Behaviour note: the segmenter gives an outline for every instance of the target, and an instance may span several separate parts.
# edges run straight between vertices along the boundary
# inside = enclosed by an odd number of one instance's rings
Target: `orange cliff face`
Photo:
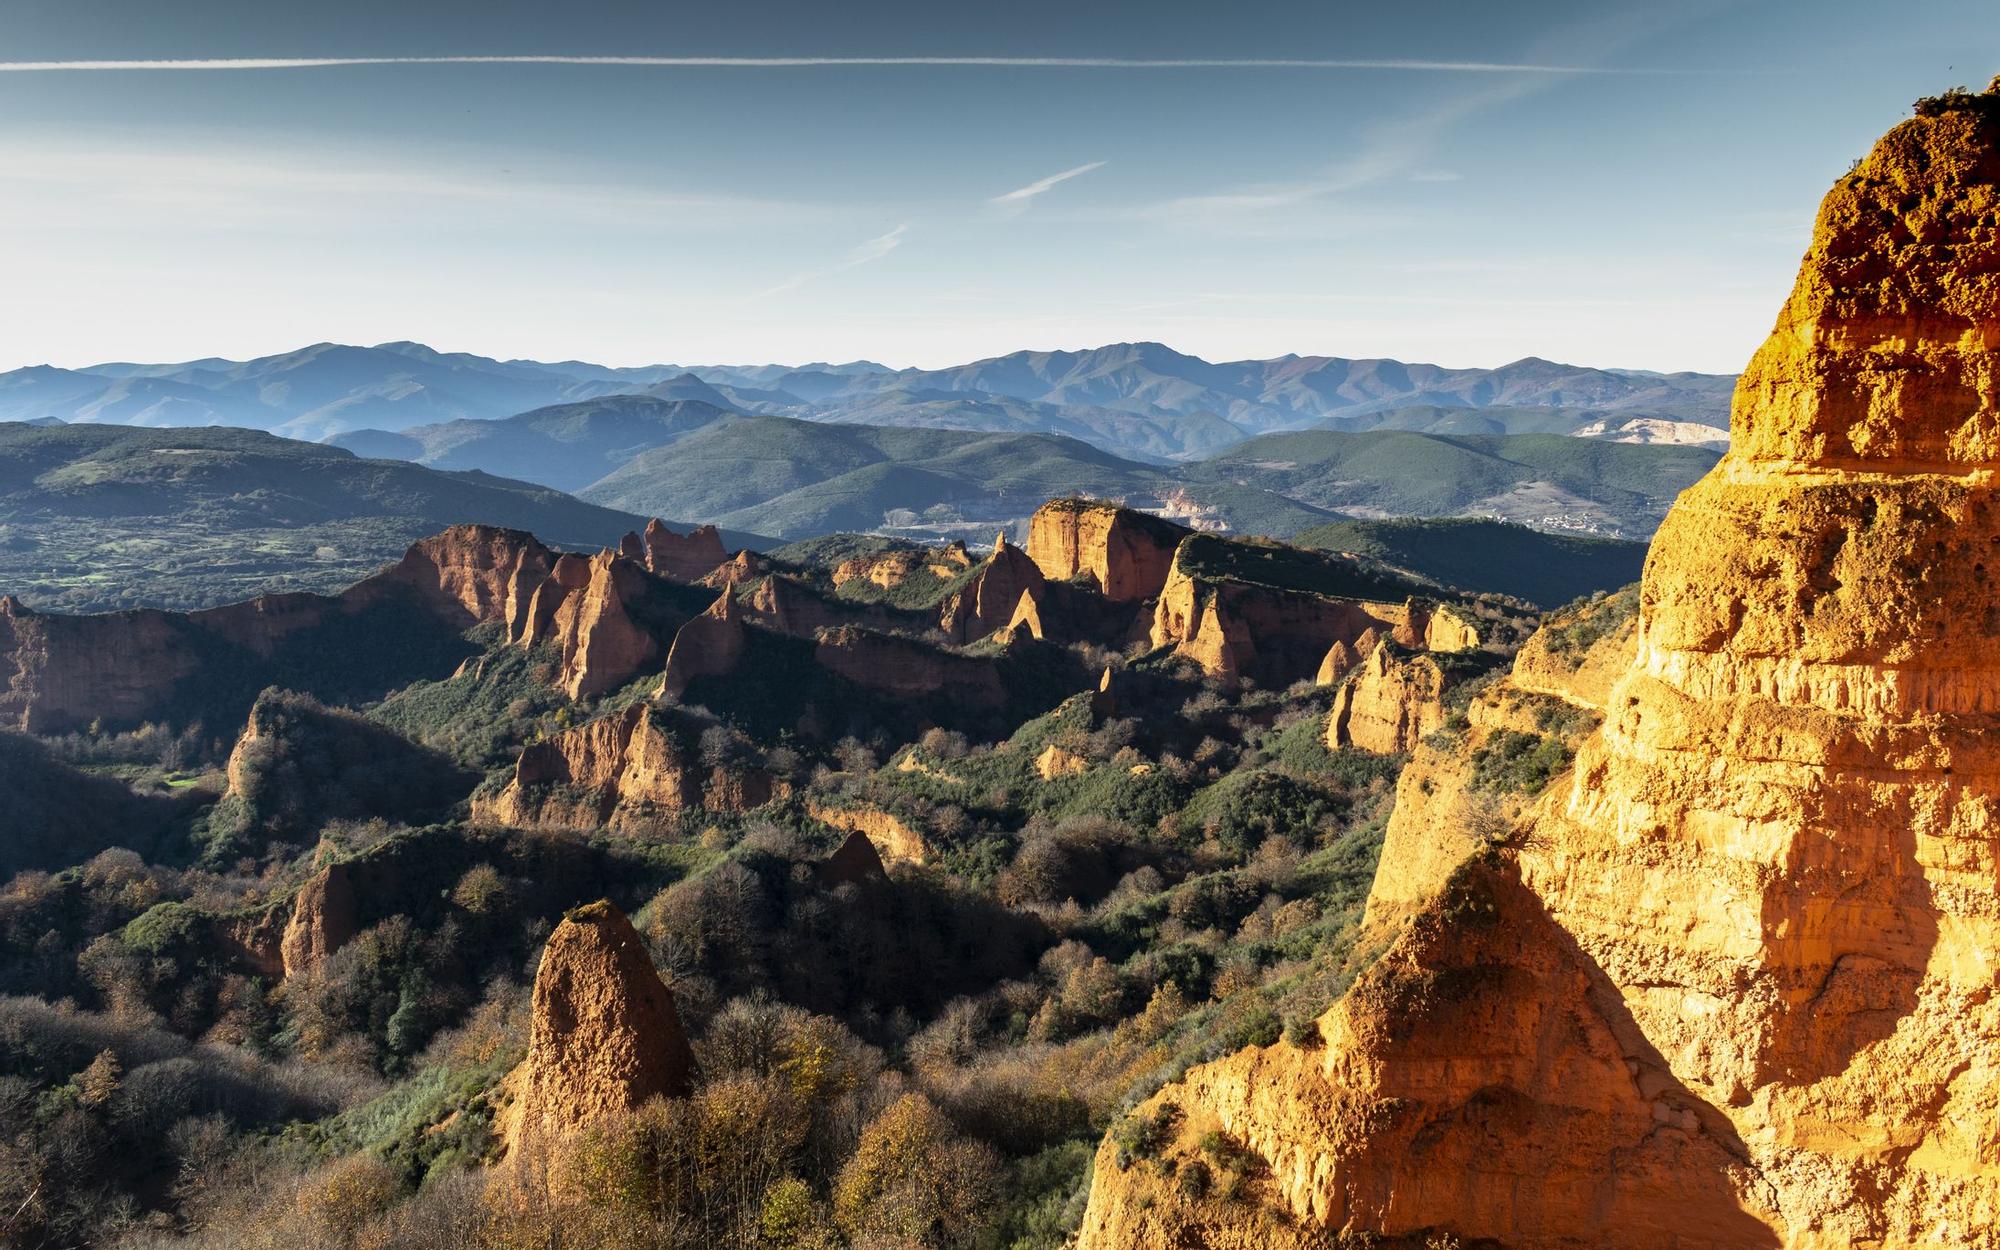
[[[2000,540],[2000,96],[1990,95],[1897,126],[1827,197],[1791,298],[1737,388],[1731,453],[1671,510],[1647,562],[1636,631],[1600,641],[1633,657],[1608,687],[1586,657],[1556,696],[1580,706],[1603,692],[1604,726],[1583,740],[1573,770],[1490,848],[1430,856],[1428,880],[1384,861],[1370,924],[1388,952],[1320,1022],[1323,1049],[1280,1043],[1197,1068],[1158,1100],[1245,1143],[1269,1165],[1267,1199],[1305,1231],[1451,1237],[1515,1248],[1988,1247],[2000,1218],[2000,1003],[1993,994],[2000,943],[2000,636],[1991,605]],[[1102,1151],[1082,1248],[1293,1243],[1240,1241],[1241,1217],[1174,1193]],[[1516,686],[1560,685],[1546,641],[1517,664]]]
[[[1166,520],[1107,503],[1076,499],[1053,500],[1039,508],[1030,520],[1027,554],[1049,580],[1066,581],[1086,572],[1093,576],[1105,597],[1117,603],[1157,597],[1166,583],[1176,548],[1189,531]]]
[[[684,1097],[691,1091],[693,1058],[673,1000],[630,921],[610,902],[598,902],[572,911],[549,937],[534,983],[528,1056],[509,1078],[515,1100],[500,1114],[498,1127],[512,1157],[522,1162],[540,1150],[559,1151],[589,1124],[638,1107],[653,1097]]]

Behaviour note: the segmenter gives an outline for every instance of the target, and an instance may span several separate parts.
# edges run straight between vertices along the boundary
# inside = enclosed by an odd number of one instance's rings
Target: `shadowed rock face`
[[[964,586],[947,598],[940,608],[939,627],[946,637],[961,644],[975,641],[1013,623],[1024,597],[1031,601],[1041,595],[1046,581],[1039,567],[1021,549],[1011,544],[1003,532],[998,539],[993,553]]]
[[[600,902],[572,911],[549,937],[535,981],[529,1052],[514,1078],[517,1097],[506,1118],[507,1139],[512,1150],[534,1140],[558,1147],[582,1128],[609,1115],[635,1108],[654,1097],[685,1097],[691,1090],[693,1059],[672,998],[629,920],[610,902]]]
[[[1418,1235],[1430,1228],[1511,1247],[1968,1247],[1989,1245],[2000,1208],[2000,1071],[1990,1061],[2000,1037],[1993,968],[2000,939],[2000,628],[1990,583],[2000,572],[2000,352],[2000,96],[1897,126],[1827,197],[1792,296],[1737,389],[1732,452],[1670,512],[1648,559],[1635,638],[1605,637],[1633,657],[1604,697],[1605,723],[1502,851],[1430,888],[1431,903],[1393,933],[1389,954],[1321,1022],[1325,1054],[1309,1060],[1284,1043],[1200,1068],[1161,1096],[1226,1126],[1272,1163],[1274,1197],[1308,1227]],[[1083,1247],[1230,1244],[1231,1216],[1160,1193],[1101,1154]],[[1516,681],[1551,680],[1546,645]]]

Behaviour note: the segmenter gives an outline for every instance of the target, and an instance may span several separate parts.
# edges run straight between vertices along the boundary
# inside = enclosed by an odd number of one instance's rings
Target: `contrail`
[[[385,66],[461,65],[528,65],[683,68],[760,69],[834,67],[982,67],[1008,69],[1276,69],[1391,71],[1479,74],[1612,75],[1663,73],[1667,71],[1552,64],[1401,59],[1223,58],[1170,58],[949,56],[861,57],[793,56],[755,57],[697,56],[444,55],[438,56],[251,58],[134,60],[0,61],[0,73],[43,73],[133,71],[260,71]]]

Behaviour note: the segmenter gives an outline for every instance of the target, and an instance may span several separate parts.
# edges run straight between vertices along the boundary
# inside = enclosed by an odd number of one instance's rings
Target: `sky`
[[[255,0],[0,0],[0,366],[266,355],[314,342],[421,341],[447,351],[624,364],[849,361],[935,367],[1007,352],[1154,339],[1212,360],[1322,353],[1490,367],[1528,355],[1608,367],[1735,372],[1771,327],[1826,187],[1920,96],[2000,73],[2000,29],[1991,0],[1578,0],[1076,4],[601,3],[438,0],[297,5]]]

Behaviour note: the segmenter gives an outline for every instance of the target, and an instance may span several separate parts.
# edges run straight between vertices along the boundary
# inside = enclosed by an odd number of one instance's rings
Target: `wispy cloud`
[[[753,298],[761,299],[791,291],[812,282],[874,262],[886,256],[897,248],[908,231],[908,224],[899,224],[893,229],[854,248],[839,262],[826,266],[797,273],[778,284],[756,294]]]
[[[1688,0],[1681,6],[1609,11],[1536,40],[1527,65],[1563,65],[1565,74],[1523,72],[1503,75],[1434,101],[1406,116],[1362,130],[1356,150],[1313,175],[1292,182],[1239,187],[1212,194],[1178,197],[1141,209],[1142,217],[1234,233],[1256,233],[1267,227],[1244,220],[1326,199],[1393,179],[1414,177],[1422,181],[1443,138],[1464,121],[1556,88],[1575,75],[1625,76],[1679,72],[1612,68],[1601,63],[1667,28],[1728,4],[1728,0]]]
[[[1040,179],[1023,186],[990,198],[989,203],[1015,213],[1024,211],[1033,200],[1063,182],[1104,167],[1108,162],[1100,160],[1084,164]]]
[[[661,185],[608,184],[589,170],[520,170],[408,160],[346,149],[190,146],[166,152],[140,143],[71,139],[60,142],[0,142],[0,227],[106,229],[289,226],[317,223],[356,226],[437,212],[502,214],[517,219],[659,229],[735,228],[750,220],[763,223],[815,220],[828,214],[821,206]]]
[[[526,65],[667,68],[774,69],[832,67],[942,67],[1050,69],[1270,69],[1392,71],[1458,74],[1512,74],[1581,75],[1654,74],[1672,71],[1617,69],[1591,65],[1411,59],[1291,58],[1153,58],[968,56],[740,57],[718,56],[575,56],[534,54],[526,55],[453,55],[386,57],[298,57],[114,60],[0,61],[0,73],[102,72],[121,71],[269,71],[384,66],[467,65]]]

